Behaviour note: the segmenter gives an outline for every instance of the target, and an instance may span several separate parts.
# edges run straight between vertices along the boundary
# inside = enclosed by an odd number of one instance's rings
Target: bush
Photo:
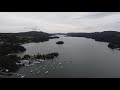
[[[13,56],[6,56],[0,57],[0,67],[6,69],[10,70],[8,71],[11,72],[16,72],[19,68],[19,66],[15,63],[18,61],[16,56],[12,55]]]
[[[43,56],[39,54],[36,56],[37,59],[41,59],[42,57]]]
[[[29,55],[23,55],[25,56],[21,59],[26,59],[27,60],[31,58],[31,56]]]

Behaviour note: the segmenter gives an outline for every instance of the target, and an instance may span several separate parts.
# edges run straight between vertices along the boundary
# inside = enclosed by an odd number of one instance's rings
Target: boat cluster
[[[49,64],[46,64],[46,66],[45,64],[43,68],[41,65],[37,68],[36,69],[32,69],[31,68],[30,73],[36,72],[36,74],[42,73],[40,74],[43,75],[41,74],[45,75],[49,73],[49,70],[47,70],[47,66],[49,66]],[[56,67],[56,64],[58,63],[54,62],[53,65],[50,66],[53,71]],[[18,74],[17,73],[17,77],[19,77],[23,78],[27,75]],[[61,71],[63,67],[61,62],[59,62],[58,65],[60,65]],[[44,60],[40,60],[38,61],[42,61]],[[26,60],[27,64],[29,63],[27,62]],[[44,74],[43,72],[44,70]],[[57,60],[57,59],[56,58],[56,60]],[[42,72],[42,70],[43,70],[43,71]]]
[[[37,60],[21,60],[20,63],[15,63],[18,65],[20,65],[28,67],[33,66],[33,65],[41,63],[45,61],[46,60],[39,59],[35,59]]]
[[[56,70],[54,69],[58,66],[56,65],[60,65],[60,68],[62,71],[63,67],[62,62],[56,63],[58,62],[57,59],[58,61],[57,57],[55,60],[56,61],[51,64],[50,63],[46,64],[45,63],[43,64],[44,66],[40,65],[46,60],[41,59],[37,59],[33,60],[29,59],[31,60],[21,60],[21,64],[20,62],[19,64],[23,65],[27,67],[29,67],[36,64],[40,64],[39,65],[37,68],[33,69],[32,69],[28,72],[32,73],[33,73],[33,72],[37,74],[41,73],[41,75],[46,75],[48,74],[50,69],[48,70],[47,71],[47,66],[48,68],[50,64],[50,68],[53,70]],[[27,76],[25,75],[24,75],[16,73],[16,76],[21,78],[25,78]],[[6,69],[4,71],[8,72],[10,70]],[[66,60],[62,61],[65,62],[66,62]],[[69,61],[72,62],[72,60]],[[19,63],[17,63],[17,64],[18,64]],[[44,65],[44,64],[45,64],[46,65]],[[14,73],[13,72],[13,74],[14,74]],[[43,77],[44,77],[45,76],[43,76]]]
[[[28,67],[38,63],[42,63],[43,62],[47,59],[53,59],[59,55],[57,52],[52,53],[44,54],[42,55],[38,53],[37,55],[30,56],[32,55],[25,55],[20,59],[23,59],[18,62],[20,63],[16,62],[17,65],[28,66]]]

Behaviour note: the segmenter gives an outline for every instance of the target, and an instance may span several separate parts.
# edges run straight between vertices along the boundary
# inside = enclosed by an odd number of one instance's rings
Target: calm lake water
[[[109,44],[104,42],[99,42],[95,41],[92,39],[83,38],[79,37],[65,37],[62,35],[61,34],[59,39],[52,39],[46,42],[40,43],[34,43],[24,44],[23,46],[27,49],[26,52],[22,53],[19,53],[18,56],[22,56],[26,54],[28,54],[33,55],[38,53],[43,54],[45,54],[53,52],[58,52],[60,55],[56,58],[52,60],[46,60],[45,62],[38,64],[33,65],[35,66],[27,67],[23,67],[19,69],[18,73],[26,75],[25,78],[117,78],[119,77],[120,79],[120,51],[118,50],[112,50],[106,46]],[[56,42],[58,41],[60,40],[64,41],[64,44],[62,45],[57,45]],[[13,75],[8,78],[19,78],[15,75]],[[52,67],[51,69],[51,64],[54,68],[54,71]],[[48,71],[48,74],[45,74],[46,71]],[[33,72],[32,73],[29,71],[33,70]],[[36,73],[38,72],[39,69],[40,73]],[[36,70],[37,68],[38,70]]]

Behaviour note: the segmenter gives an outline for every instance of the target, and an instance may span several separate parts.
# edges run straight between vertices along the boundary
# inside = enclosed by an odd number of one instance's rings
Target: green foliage
[[[15,53],[22,52],[26,50],[23,46],[21,46],[18,44],[5,43],[1,45],[0,46],[0,55],[6,55],[11,53]]]
[[[19,66],[15,64],[17,63],[15,62],[19,62],[18,59],[19,61],[20,57],[18,57],[15,55],[11,55],[9,56],[1,56],[0,59],[0,68],[3,69],[8,69],[10,73],[11,72],[14,72],[18,70],[19,68]]]
[[[120,50],[120,43],[110,43],[109,42],[108,47],[112,49],[119,48]]]
[[[39,54],[35,57],[38,59],[45,59],[43,60],[48,59],[53,59],[53,58],[58,56],[59,54],[56,52],[52,53],[49,53],[45,55],[46,54],[41,55]]]
[[[28,40],[34,38],[31,36],[15,36],[19,39],[22,40],[23,39],[27,39]]]
[[[30,36],[26,36],[20,35],[21,36],[16,36],[19,41],[23,43],[28,43],[33,41],[34,37]]]
[[[31,58],[31,56],[29,55],[23,55],[25,56],[21,59],[26,59],[27,60]]]

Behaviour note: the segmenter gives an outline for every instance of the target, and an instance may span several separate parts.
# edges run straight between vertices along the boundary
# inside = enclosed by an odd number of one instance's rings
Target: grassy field
[[[16,36],[17,38],[21,40],[25,39],[29,40],[34,38],[31,36]]]
[[[17,38],[18,39],[25,42],[32,42],[34,37],[30,36],[16,36]]]

